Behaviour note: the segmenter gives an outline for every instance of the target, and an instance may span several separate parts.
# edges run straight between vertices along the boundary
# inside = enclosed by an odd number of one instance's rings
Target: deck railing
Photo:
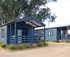
[[[69,39],[67,37],[67,35],[61,35],[61,40]]]
[[[24,44],[27,43],[37,43],[44,42],[44,36],[11,36],[10,39],[10,44],[11,44],[24,43]]]

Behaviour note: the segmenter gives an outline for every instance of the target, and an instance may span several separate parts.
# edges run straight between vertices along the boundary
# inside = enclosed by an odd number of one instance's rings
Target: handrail
[[[45,37],[43,36],[14,36],[17,37]],[[12,35],[11,37],[13,37]]]
[[[11,43],[15,42],[16,39],[16,42],[20,41],[24,43],[26,43],[26,41],[31,41],[29,42],[34,43],[38,42],[39,43],[42,38],[40,38],[45,36],[18,36],[12,37],[12,35],[10,39]],[[15,39],[15,37],[16,37],[16,38]]]

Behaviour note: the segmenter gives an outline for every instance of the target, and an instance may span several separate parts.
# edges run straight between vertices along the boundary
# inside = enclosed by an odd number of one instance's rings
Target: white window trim
[[[53,36],[53,30],[49,30],[48,32],[48,36]],[[50,31],[50,35],[49,33]]]
[[[5,29],[1,29],[1,38],[4,38],[5,36]],[[2,31],[3,31],[4,32],[2,32]],[[2,34],[3,33],[3,36]]]

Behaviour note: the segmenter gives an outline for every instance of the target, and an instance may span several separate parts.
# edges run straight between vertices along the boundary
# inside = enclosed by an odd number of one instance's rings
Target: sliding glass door
[[[17,36],[22,36],[22,29],[17,29]],[[18,43],[22,43],[22,37],[18,37]]]
[[[28,35],[28,33],[27,29],[17,29],[17,36],[26,36]],[[24,43],[24,38],[25,37],[18,37],[18,43]],[[27,37],[26,38],[25,40],[28,40]],[[25,41],[26,42],[28,41]]]

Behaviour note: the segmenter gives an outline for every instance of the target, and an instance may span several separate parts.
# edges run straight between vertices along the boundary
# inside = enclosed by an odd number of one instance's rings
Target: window
[[[48,32],[49,36],[53,36],[53,31],[52,30]]]
[[[62,35],[65,35],[66,33],[65,29],[64,31],[63,29],[61,32]]]
[[[44,35],[44,31],[42,31],[42,35]]]
[[[4,38],[4,33],[5,33],[3,28],[1,31],[1,37]]]

